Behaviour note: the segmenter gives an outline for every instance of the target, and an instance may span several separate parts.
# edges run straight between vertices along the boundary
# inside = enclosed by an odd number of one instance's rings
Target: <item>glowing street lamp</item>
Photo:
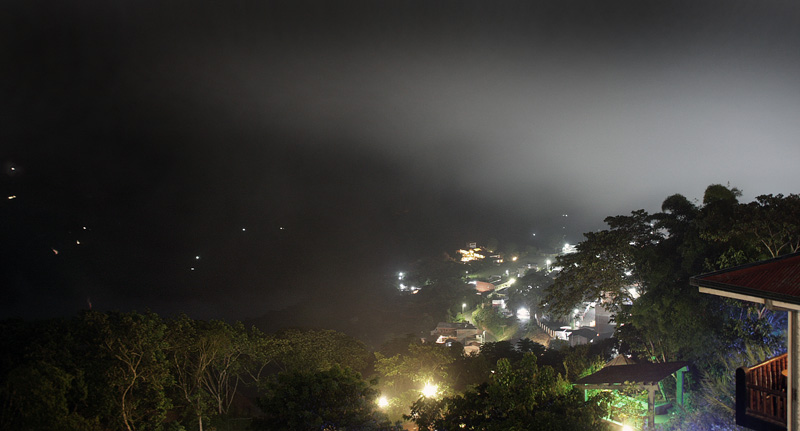
[[[377,403],[378,407],[380,408],[384,408],[388,406],[389,405],[389,401],[387,397],[386,396],[382,396],[378,398]]]
[[[430,382],[429,382],[423,387],[422,392],[421,392],[423,396],[427,398],[431,398],[435,396],[438,392],[438,385],[436,385]]]

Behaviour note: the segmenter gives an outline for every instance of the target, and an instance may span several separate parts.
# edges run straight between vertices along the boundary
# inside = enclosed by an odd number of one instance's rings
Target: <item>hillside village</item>
[[[457,342],[464,346],[465,354],[478,353],[481,344],[490,341],[508,340],[515,342],[525,337],[548,347],[552,340],[571,346],[586,344],[610,338],[615,330],[611,311],[603,306],[602,302],[593,301],[579,304],[571,315],[552,315],[533,298],[527,301],[509,298],[509,290],[542,290],[549,285],[530,285],[531,277],[525,278],[530,272],[540,280],[553,280],[561,269],[551,265],[558,256],[575,252],[575,247],[566,243],[558,253],[529,256],[516,254],[509,257],[471,241],[466,248],[457,250],[458,261],[466,267],[471,262],[489,262],[481,270],[472,274],[465,270],[464,281],[474,288],[478,300],[475,306],[483,308],[489,307],[498,314],[514,322],[511,326],[516,328],[514,332],[495,334],[490,327],[488,339],[485,328],[476,326],[471,318],[473,309],[466,309],[467,303],[462,304],[462,311],[453,322],[440,322],[430,333],[430,337],[423,337],[424,341],[442,344]],[[408,287],[403,283],[404,275],[398,275],[398,290],[413,294],[419,291],[417,286]]]

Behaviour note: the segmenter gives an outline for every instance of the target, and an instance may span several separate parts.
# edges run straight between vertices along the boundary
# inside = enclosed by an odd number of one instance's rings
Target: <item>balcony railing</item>
[[[762,430],[785,430],[787,417],[787,402],[786,393],[787,385],[785,371],[787,367],[787,355],[783,354],[750,368],[743,367],[736,370],[736,423],[747,428]]]

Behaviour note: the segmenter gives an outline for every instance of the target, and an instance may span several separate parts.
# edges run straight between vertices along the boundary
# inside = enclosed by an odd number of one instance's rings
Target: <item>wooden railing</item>
[[[776,357],[750,368],[743,367],[736,370],[736,422],[740,425],[755,429],[764,429],[767,424],[772,425],[771,429],[786,429],[787,409],[786,391],[787,387],[786,377],[783,373],[787,368],[787,354]]]

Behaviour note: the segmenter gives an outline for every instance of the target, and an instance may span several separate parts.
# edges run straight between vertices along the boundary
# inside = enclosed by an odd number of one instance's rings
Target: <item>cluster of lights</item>
[[[466,262],[483,259],[486,257],[478,252],[480,250],[472,248],[474,249],[465,250],[461,249],[457,252],[461,254],[461,262]]]

